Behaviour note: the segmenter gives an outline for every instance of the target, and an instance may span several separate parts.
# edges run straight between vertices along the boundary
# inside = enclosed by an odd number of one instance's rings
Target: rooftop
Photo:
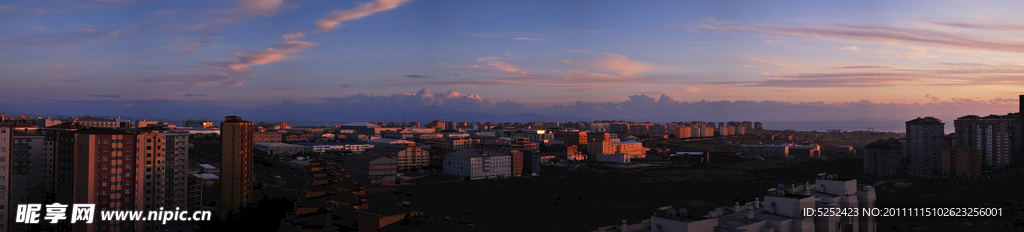
[[[15,130],[13,132],[13,136],[18,137],[27,137],[31,136],[36,137],[42,137],[42,135],[31,133]]]
[[[380,156],[376,156],[364,154],[357,154],[359,155],[355,155],[348,157],[347,156],[347,161],[363,161],[368,162],[380,159],[387,159],[393,162],[395,161],[387,157]]]
[[[67,122],[63,123],[47,127],[45,128],[62,129],[78,129],[79,127],[79,125],[75,123],[70,122]]]
[[[461,224],[456,222],[446,221],[443,219],[435,219],[423,217],[412,217],[407,220],[401,220],[390,225],[383,227],[378,231],[387,232],[396,231],[411,232],[445,231],[454,232],[470,232],[485,231],[484,229],[468,225]]]
[[[212,173],[204,173],[200,174],[191,174],[194,176],[198,178],[206,180],[215,179],[219,179],[219,176],[216,175]]]
[[[462,149],[453,153],[448,154],[447,156],[460,157],[473,158],[477,158],[487,156],[495,157],[500,156],[509,156],[509,155],[491,151],[487,151],[479,149],[471,148]]]
[[[78,116],[77,121],[115,121],[111,119],[109,119],[96,117],[92,117],[87,115],[87,116],[83,117],[79,117]]]
[[[346,126],[353,127],[351,126],[366,127],[380,127],[380,126],[375,124],[364,122],[352,122],[354,123],[350,123],[342,125],[342,126]]]
[[[86,127],[88,128],[76,130],[74,133],[81,134],[106,135],[132,135],[132,133],[127,132],[115,129],[107,128]]]
[[[300,142],[298,143],[293,143],[296,145],[303,145],[307,146],[316,145],[367,145],[366,143],[352,142]]]
[[[634,141],[624,141],[620,142],[613,142],[610,144],[614,145],[629,144],[642,144],[642,142]]]
[[[925,118],[918,117],[918,118],[905,122],[908,124],[919,124],[917,125],[926,124],[943,124],[941,120],[934,117],[923,117]]]

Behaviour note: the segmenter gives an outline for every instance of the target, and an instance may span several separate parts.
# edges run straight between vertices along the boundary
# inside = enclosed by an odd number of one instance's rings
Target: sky
[[[402,114],[422,120],[566,120],[699,121],[908,120],[920,116],[936,116],[947,121],[966,114],[1004,114],[1018,111],[1018,96],[1024,93],[1024,21],[1019,15],[1023,1],[451,1],[397,0],[318,1],[308,0],[175,1],[118,0],[12,0],[0,4],[0,113],[36,115],[117,115],[169,119],[222,117],[233,113],[268,121],[373,121],[400,120]]]

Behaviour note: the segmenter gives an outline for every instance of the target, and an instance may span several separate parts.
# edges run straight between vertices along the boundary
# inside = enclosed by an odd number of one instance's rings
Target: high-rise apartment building
[[[1006,115],[992,115],[984,117],[973,115],[964,116],[957,119],[954,122],[956,138],[956,145],[960,147],[976,149],[980,152],[984,165],[995,167],[1004,167],[1011,164],[1014,158],[1020,158],[1022,151],[1021,137],[1024,137],[1022,126],[1024,119],[1016,114],[1010,114]]]
[[[59,138],[61,138],[60,134],[72,132],[79,129],[79,125],[68,122],[42,128],[40,131],[44,138],[48,144],[48,149],[51,152],[45,153],[46,157],[43,158],[42,163],[43,175],[41,180],[46,187],[46,191],[42,194],[43,202],[54,202],[56,199],[57,167],[58,168],[57,158],[61,143]]]
[[[940,169],[941,163],[941,152],[943,148],[944,130],[944,123],[939,119],[932,117],[919,118],[906,122],[907,153],[910,159],[910,165],[907,169],[907,174],[911,176],[926,177],[935,177]]]
[[[95,204],[95,211],[130,210],[141,210],[143,206],[143,186],[147,183],[143,178],[142,163],[144,155],[154,151],[154,147],[143,145],[136,134],[114,129],[98,127],[92,127],[65,133],[58,133],[56,144],[57,150],[56,161],[57,167],[56,202],[63,204]],[[109,221],[97,220],[92,223],[77,223],[71,224],[69,220],[58,221],[59,231],[142,231],[143,221]]]
[[[221,174],[221,187],[222,195],[219,214],[222,220],[227,219],[228,216],[238,213],[244,207],[251,203],[254,178],[253,167],[253,123],[248,121],[243,120],[237,116],[227,116],[221,126],[222,147]]]
[[[15,206],[11,204],[12,192],[11,172],[12,164],[11,166],[14,149],[14,145],[13,136],[15,132],[13,124],[0,124],[0,231],[6,231],[10,230],[11,224],[9,223],[14,216],[11,214],[11,210]]]
[[[52,191],[52,183],[44,181],[44,177],[49,175],[44,175],[43,160],[48,157],[52,157],[53,150],[52,141],[46,141],[42,135],[19,131],[15,131],[13,138],[12,157],[8,160],[10,163],[12,183],[11,182],[12,190],[11,201],[12,205],[25,204],[35,204],[49,202],[43,197]],[[12,225],[12,231],[28,231],[31,225],[22,224],[20,225]]]
[[[864,172],[871,176],[880,178],[884,177],[899,176],[904,175],[903,164],[904,159],[900,141],[896,139],[891,139],[887,140],[879,140],[866,145],[863,152],[863,163]]]
[[[189,174],[188,165],[188,155],[189,133],[184,133],[165,131],[158,134],[163,136],[164,142],[163,146],[166,150],[164,152],[165,157],[164,159],[166,171],[165,181],[166,185],[165,191],[167,194],[165,206],[172,208],[179,207],[182,209],[186,209],[188,205],[188,178]]]

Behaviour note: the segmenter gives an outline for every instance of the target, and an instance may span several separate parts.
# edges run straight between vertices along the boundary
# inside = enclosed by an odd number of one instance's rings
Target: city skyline
[[[258,0],[210,2],[96,1],[17,1],[0,6],[0,66],[5,72],[5,85],[0,88],[0,111],[10,115],[121,115],[136,118],[215,118],[233,114],[234,109],[247,117],[285,122],[314,114],[342,115],[356,122],[387,115],[390,122],[405,114],[421,116],[476,113],[484,116],[535,115],[542,120],[722,121],[879,120],[904,121],[920,116],[934,116],[946,121],[968,114],[1004,114],[1018,111],[1017,95],[1024,90],[1024,68],[1013,63],[1024,60],[1019,42],[1024,26],[1015,16],[1018,2],[874,2],[832,3],[770,2],[741,4],[726,2],[541,2],[534,4],[498,2],[459,3],[397,0],[336,2]]]

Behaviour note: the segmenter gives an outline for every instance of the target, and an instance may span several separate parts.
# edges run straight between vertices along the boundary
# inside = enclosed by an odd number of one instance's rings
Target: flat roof
[[[214,179],[219,179],[219,176],[216,175],[212,173],[203,173],[201,174],[191,174],[194,176],[205,180]]]
[[[613,142],[610,144],[614,145],[627,144],[640,143],[642,142],[634,141],[623,141],[619,142]]]
[[[197,165],[203,168],[209,169],[213,169],[217,168],[209,164],[199,164]]]
[[[254,143],[254,145],[258,145],[273,146],[300,146],[302,145],[284,143],[274,142],[269,142],[271,143],[265,142],[261,142],[257,143]]]
[[[485,154],[490,157],[510,156],[510,155],[497,152],[481,150],[482,149],[469,148],[465,149],[462,149],[453,153],[448,154],[447,156],[459,157],[474,158],[484,157],[484,153]]]

